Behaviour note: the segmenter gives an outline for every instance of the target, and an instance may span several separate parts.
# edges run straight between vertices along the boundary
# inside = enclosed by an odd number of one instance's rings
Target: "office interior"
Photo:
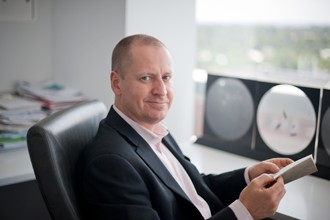
[[[0,92],[11,91],[17,79],[32,82],[39,82],[47,80],[62,82],[69,86],[80,90],[93,98],[101,100],[109,108],[114,100],[109,83],[109,76],[111,61],[111,51],[115,44],[123,37],[131,34],[142,33],[153,35],[165,43],[173,55],[175,74],[174,78],[175,94],[174,102],[165,123],[181,145],[184,152],[194,162],[201,172],[210,173],[219,173],[257,163],[257,159],[192,142],[196,131],[195,117],[196,85],[192,77],[195,68],[196,48],[196,0],[169,0],[165,1],[131,0],[98,0],[94,1],[66,0],[30,0],[31,8],[23,15],[14,10],[9,19],[3,18],[0,22]],[[38,188],[30,161],[27,149],[20,149],[0,153],[0,219],[51,219]],[[278,211],[289,219],[327,219],[330,215],[329,203],[330,201],[329,180],[314,176],[307,176],[287,185],[287,193],[280,206]],[[0,2],[2,4],[12,1],[20,7],[24,7],[20,0],[10,0]]]

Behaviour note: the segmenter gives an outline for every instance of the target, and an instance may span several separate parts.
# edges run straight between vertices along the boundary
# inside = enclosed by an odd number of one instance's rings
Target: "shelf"
[[[32,166],[27,148],[28,147],[24,147],[24,148],[15,149],[11,150],[3,151],[0,152],[0,186],[3,186],[32,180],[36,179],[35,178],[35,177]]]

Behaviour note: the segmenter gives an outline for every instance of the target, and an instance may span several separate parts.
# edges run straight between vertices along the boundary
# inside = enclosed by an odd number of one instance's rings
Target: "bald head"
[[[125,66],[130,65],[132,62],[132,57],[131,50],[133,46],[141,46],[141,47],[145,46],[166,47],[161,41],[154,37],[148,35],[138,34],[136,35],[132,35],[124,38],[120,41],[118,43],[115,47],[112,54],[112,71],[115,71],[119,73],[123,73],[124,71]]]

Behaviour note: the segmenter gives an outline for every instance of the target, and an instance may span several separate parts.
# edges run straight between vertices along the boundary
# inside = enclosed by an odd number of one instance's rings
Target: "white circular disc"
[[[254,108],[253,99],[248,89],[241,80],[228,78],[219,78],[209,88],[206,100],[206,119],[210,127],[215,134],[219,137],[227,141],[231,141],[236,140],[240,138],[245,135],[251,126],[253,121],[254,113]]]
[[[273,87],[268,91],[264,95],[260,101],[257,111],[257,127],[262,139],[266,143],[269,148],[278,153],[286,155],[292,155],[303,151],[310,143],[315,133],[316,125],[316,113],[310,100],[302,90],[292,85],[278,85]]]

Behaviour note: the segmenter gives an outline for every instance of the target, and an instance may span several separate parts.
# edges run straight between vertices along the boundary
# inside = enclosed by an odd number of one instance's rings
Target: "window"
[[[245,1],[233,0],[196,0],[197,40],[196,67],[213,73],[220,72],[245,74],[250,73],[293,74],[303,74],[328,79],[330,72],[330,2],[326,0],[249,0]]]

